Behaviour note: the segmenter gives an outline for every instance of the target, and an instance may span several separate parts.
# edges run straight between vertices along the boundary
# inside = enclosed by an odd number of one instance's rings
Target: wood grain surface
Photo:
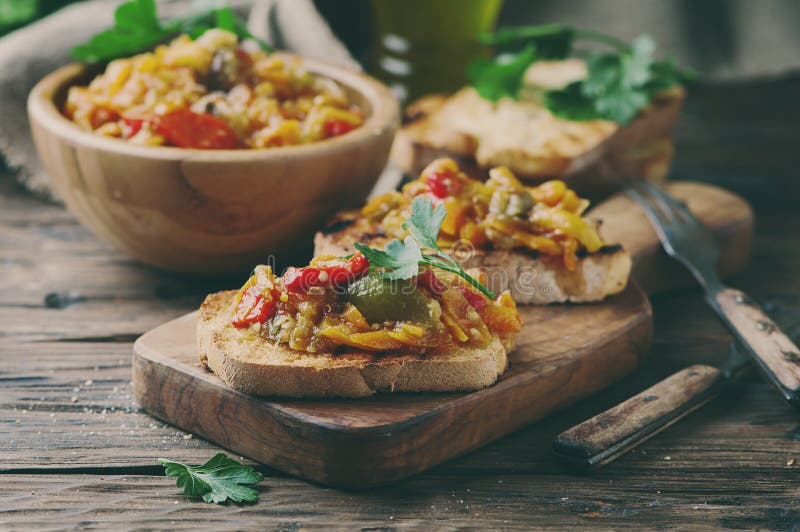
[[[23,193],[5,173],[0,179],[0,487],[0,529],[138,528],[183,529],[191,528],[296,530],[306,527],[361,529],[459,528],[662,529],[738,529],[791,530],[800,527],[800,418],[767,384],[754,377],[593,476],[576,475],[565,469],[549,454],[553,438],[562,431],[626,399],[675,372],[694,363],[719,364],[728,356],[730,337],[695,287],[654,297],[654,347],[638,371],[608,389],[479,450],[391,486],[355,492],[319,487],[264,467],[260,502],[252,506],[211,506],[184,498],[156,461],[159,456],[199,464],[220,448],[146,416],[132,400],[130,357],[133,340],[148,329],[197,308],[206,292],[237,286],[241,279],[217,281],[178,277],[138,265],[89,235],[64,209],[42,203]],[[678,128],[674,176],[731,187],[754,205],[757,221],[752,265],[729,281],[765,305],[768,313],[797,341],[800,330],[800,221],[796,139],[800,134],[799,77],[761,83],[692,88]]]
[[[197,368],[195,313],[168,323],[146,334],[134,344],[133,382],[136,401],[148,412],[169,423],[206,438],[240,454],[298,476],[331,485],[358,487],[380,484],[410,476],[494,440],[606,386],[633,370],[650,345],[650,308],[640,292],[632,286],[623,294],[598,304],[520,307],[526,325],[517,339],[517,347],[509,358],[511,367],[496,386],[472,394],[395,395],[351,401],[270,402],[234,392],[214,376]],[[632,253],[639,277],[666,290],[672,278],[682,282],[680,266],[663,255],[656,235],[638,207],[622,196],[596,206],[609,242],[620,242]],[[683,182],[670,187],[719,236],[731,272],[741,268],[749,257],[752,229],[752,213],[746,202],[716,186]]]
[[[349,400],[270,401],[233,391],[212,373],[199,368],[196,340],[196,312],[161,326],[141,337],[134,345],[133,382],[136,401],[148,412],[176,426],[195,433],[243,455],[299,477],[337,486],[360,487],[386,483],[415,474],[501,437],[552,412],[605,387],[633,370],[650,347],[652,329],[650,305],[645,295],[633,284],[625,292],[601,304],[519,308],[526,326],[517,338],[515,350],[509,355],[510,368],[494,386],[472,393],[382,394],[369,398]]]
[[[728,288],[719,292],[714,298],[725,317],[735,329],[736,335],[758,356],[758,360],[774,379],[781,392],[796,406],[800,397],[800,351],[793,341],[789,338],[783,332],[758,304],[741,291],[733,288]]]
[[[702,406],[721,392],[722,374],[718,367],[696,364],[674,374],[614,407],[593,417],[558,435],[554,443],[554,450],[560,457],[579,467],[588,468],[606,464],[631,449],[634,445],[642,442],[668,427],[692,411]]]

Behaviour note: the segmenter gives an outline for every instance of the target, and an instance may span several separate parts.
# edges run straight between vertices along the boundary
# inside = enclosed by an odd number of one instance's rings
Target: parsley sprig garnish
[[[177,477],[176,483],[177,487],[183,487],[186,495],[193,497],[202,497],[204,502],[220,504],[230,500],[236,503],[250,503],[257,502],[259,498],[258,491],[247,485],[255,484],[263,480],[263,476],[251,467],[242,465],[235,460],[222,453],[218,453],[201,466],[192,466],[159,458],[159,463],[165,467],[166,476]]]
[[[482,35],[482,42],[493,45],[499,53],[492,59],[480,59],[469,65],[468,74],[474,87],[482,97],[494,101],[506,96],[517,99],[524,82],[524,75],[529,66],[537,60],[559,60],[575,55],[584,56],[588,73],[586,78],[572,83],[562,89],[545,92],[542,103],[554,114],[570,120],[606,119],[624,125],[631,121],[650,101],[655,94],[667,88],[683,84],[693,79],[693,75],[677,67],[672,59],[656,60],[654,56],[655,44],[649,36],[640,36],[630,44],[599,32],[555,24],[501,29],[495,33]],[[590,42],[603,45],[611,50],[584,52],[574,49],[577,41]]]
[[[448,210],[440,203],[434,208],[430,198],[423,196],[416,196],[412,202],[410,215],[402,227],[411,233],[403,240],[395,239],[388,243],[385,250],[378,250],[358,242],[354,244],[355,248],[371,261],[371,265],[387,269],[380,275],[386,279],[409,279],[419,274],[420,266],[434,267],[458,275],[483,294],[492,299],[496,297],[492,291],[464,271],[457,261],[439,247],[437,241],[440,228]]]
[[[247,29],[245,21],[228,7],[212,10],[181,19],[170,20],[163,23],[159,20],[154,0],[131,0],[122,4],[116,9],[114,18],[115,22],[113,27],[95,35],[87,42],[74,48],[71,53],[74,59],[91,63],[103,62],[122,57],[127,57],[150,49],[183,33],[195,39],[211,28],[220,28],[234,33],[241,39],[253,39],[266,51],[271,51],[268,46],[254,37]]]

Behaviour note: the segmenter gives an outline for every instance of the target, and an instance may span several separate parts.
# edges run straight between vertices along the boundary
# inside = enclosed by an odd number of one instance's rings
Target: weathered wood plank
[[[712,479],[706,472],[676,478],[671,474],[627,474],[622,484],[619,477],[587,478],[552,475],[519,475],[497,474],[467,477],[447,474],[428,475],[368,492],[347,492],[308,485],[293,479],[266,478],[259,489],[262,501],[253,506],[213,506],[185,499],[170,478],[147,476],[47,475],[3,475],[6,496],[0,519],[8,528],[37,527],[62,527],[66,521],[85,527],[139,526],[144,527],[238,529],[254,527],[291,530],[307,527],[335,527],[395,529],[436,526],[448,530],[471,527],[487,529],[509,527],[525,528],[541,526],[569,529],[579,526],[607,528],[637,527],[642,523],[687,529],[750,528],[757,526],[788,531],[800,518],[796,505],[800,490],[797,486],[797,469],[788,467],[780,472],[749,477],[747,493],[742,493],[740,479],[733,471],[720,468]]]
[[[656,327],[655,348],[641,371],[606,391],[485,448],[395,486],[356,493],[319,488],[269,471],[262,502],[253,507],[217,507],[184,501],[172,480],[156,476],[155,459],[161,455],[198,464],[217,449],[197,438],[187,439],[138,411],[130,396],[130,338],[153,324],[193,309],[204,292],[235,285],[173,276],[135,264],[90,235],[63,209],[33,200],[4,177],[0,179],[0,427],[0,471],[23,471],[27,474],[0,474],[0,528],[146,527],[179,528],[217,527],[293,529],[333,524],[349,528],[552,526],[570,530],[581,525],[602,528],[643,527],[775,529],[790,530],[800,527],[800,418],[759,380],[752,378],[736,393],[726,394],[592,477],[572,476],[551,459],[552,437],[572,425],[607,408],[690,363],[720,363],[727,354],[729,336],[693,290],[657,298],[654,305]],[[675,175],[683,179],[704,179],[744,193],[756,206],[757,230],[752,268],[731,283],[768,304],[775,319],[800,322],[800,220],[796,141],[800,114],[796,96],[800,78],[730,88],[702,87],[693,89],[679,127]],[[114,477],[84,473],[143,472],[141,476]],[[60,341],[92,336],[94,341]]]

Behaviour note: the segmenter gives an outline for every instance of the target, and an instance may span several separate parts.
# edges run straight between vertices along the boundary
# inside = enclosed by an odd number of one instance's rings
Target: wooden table
[[[350,528],[557,526],[632,527],[655,526],[796,529],[800,524],[800,417],[760,380],[753,378],[592,477],[571,474],[554,461],[549,449],[555,434],[688,364],[723,361],[731,339],[694,289],[657,297],[654,302],[656,335],[652,355],[639,372],[604,392],[483,449],[396,485],[364,492],[348,492],[315,486],[262,467],[261,503],[251,506],[215,506],[187,500],[155,462],[159,456],[199,464],[219,449],[147,416],[132,402],[130,382],[131,343],[151,327],[195,308],[207,291],[237,284],[232,280],[211,282],[165,274],[132,262],[86,232],[60,207],[44,204],[23,192],[6,176],[0,179],[0,528],[61,527],[271,528],[288,529],[330,524]],[[767,83],[694,89],[680,125],[676,177],[704,179],[736,189],[753,201],[758,217],[754,264],[733,282],[767,304],[775,317],[800,332],[800,185],[796,174],[800,151],[800,78]]]

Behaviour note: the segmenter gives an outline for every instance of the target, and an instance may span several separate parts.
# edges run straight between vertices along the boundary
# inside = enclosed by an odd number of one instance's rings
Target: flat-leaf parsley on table
[[[492,299],[496,297],[492,291],[467,273],[463,269],[453,257],[441,250],[437,243],[439,231],[447,213],[446,208],[441,203],[434,208],[430,197],[416,196],[412,203],[410,216],[402,226],[411,234],[403,240],[395,239],[388,243],[384,251],[372,248],[359,242],[354,243],[355,248],[368,258],[373,266],[388,269],[380,274],[384,279],[409,279],[419,274],[420,265],[438,268],[458,275],[486,296]],[[425,254],[426,249],[431,252]]]
[[[219,453],[200,466],[192,466],[159,458],[159,463],[165,467],[166,476],[177,477],[176,486],[184,488],[184,493],[192,497],[202,497],[204,502],[220,504],[228,500],[238,503],[253,503],[258,501],[259,497],[258,492],[247,485],[255,484],[263,480],[263,476],[251,467],[240,464],[223,453]]]

